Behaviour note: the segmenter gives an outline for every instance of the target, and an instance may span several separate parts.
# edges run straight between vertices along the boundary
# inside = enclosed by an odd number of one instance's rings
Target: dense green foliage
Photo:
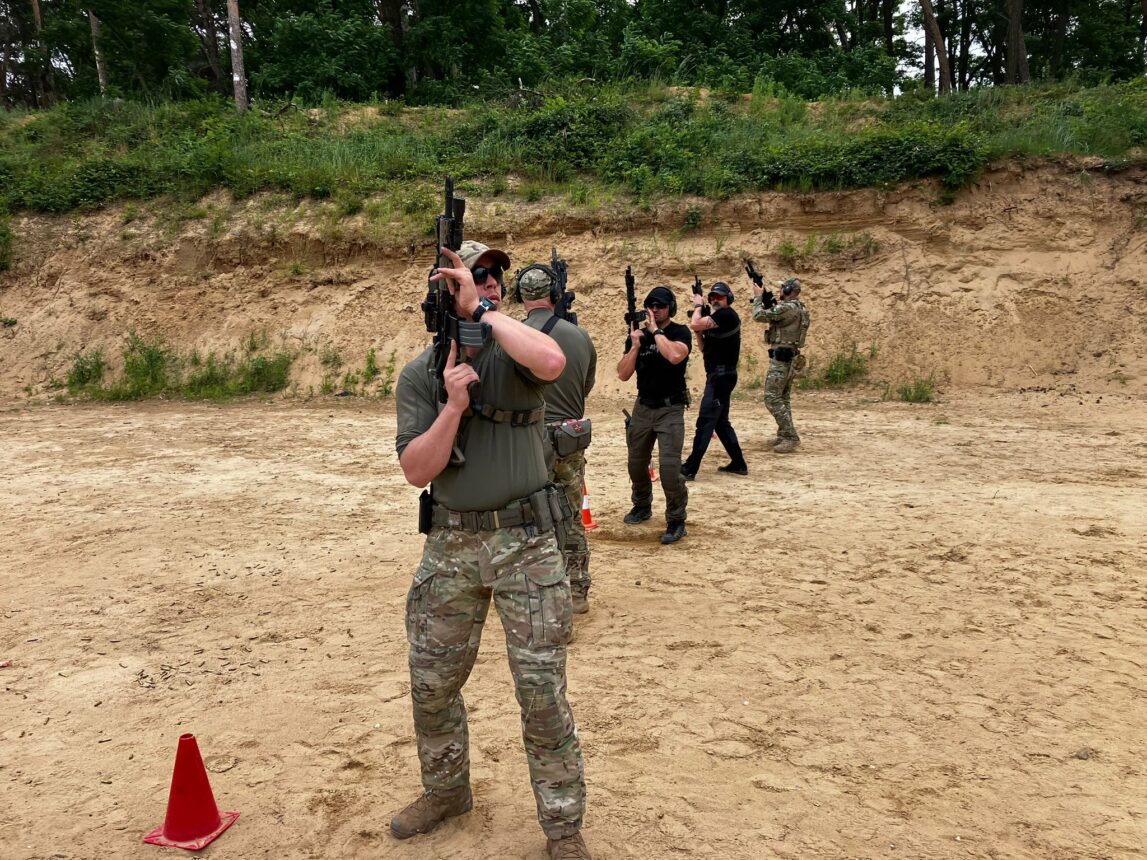
[[[243,355],[228,353],[219,358],[213,352],[204,357],[197,352],[181,357],[161,339],[147,339],[133,332],[128,334],[122,350],[122,371],[110,384],[104,384],[107,365],[101,350],[74,353],[66,381],[69,394],[104,400],[137,400],[155,396],[162,396],[216,400],[257,393],[272,393],[286,389],[293,356],[287,353],[263,354],[261,343],[252,338]]]
[[[509,174],[561,191],[602,183],[638,196],[692,194],[719,197],[759,189],[836,189],[888,184],[934,176],[953,189],[968,181],[992,156],[1083,154],[1100,156],[1116,167],[1147,144],[1147,80],[1089,88],[1066,85],[984,90],[941,98],[831,99],[815,104],[759,86],[751,98],[708,96],[664,87],[600,88],[548,98],[532,109],[481,105],[462,111],[345,105],[329,100],[321,111],[235,114],[221,98],[159,103],[83,101],[32,114],[0,113],[0,209],[57,212],[99,206],[116,200],[174,194],[193,198],[220,186],[241,197],[264,189],[315,198],[337,197],[344,215],[361,210],[365,199],[402,181],[401,214],[422,216],[436,205],[429,187],[447,172],[466,184],[468,193],[500,193]],[[0,252],[6,240],[0,223]]]
[[[894,87],[924,77],[932,90],[933,47],[921,45],[921,6],[914,0],[620,0],[256,0],[239,0],[247,78],[256,99],[295,98],[312,105],[328,94],[341,99],[402,98],[409,104],[455,104],[547,87],[556,81],[593,79],[597,83],[654,79],[673,84],[745,91],[760,79],[806,99],[857,91],[891,94]],[[0,0],[0,105],[38,107],[100,94],[110,97],[183,98],[232,93],[232,74],[226,0]],[[934,0],[935,15],[956,90],[1027,80],[1008,71],[1009,59],[1021,58],[1035,80],[1071,79],[1090,84],[1141,76],[1145,66],[1143,4],[1137,0]],[[1026,42],[1009,38],[1009,16],[1016,9]],[[102,57],[107,81],[100,85],[96,58]]]

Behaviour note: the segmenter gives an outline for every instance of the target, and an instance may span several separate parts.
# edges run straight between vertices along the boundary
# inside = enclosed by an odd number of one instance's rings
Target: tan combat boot
[[[583,614],[588,613],[589,609],[588,598],[588,591],[575,588],[572,591],[572,610],[574,614]]]
[[[446,819],[468,812],[472,807],[472,794],[468,785],[457,788],[444,790],[428,791],[393,817],[390,825],[392,834],[399,839],[406,839],[418,834],[428,833]]]
[[[787,438],[780,440],[773,449],[773,452],[779,454],[785,454],[790,453],[796,449],[800,444],[799,440]]]
[[[593,860],[580,833],[576,834],[558,839],[549,838],[547,842],[548,857],[552,860]]]

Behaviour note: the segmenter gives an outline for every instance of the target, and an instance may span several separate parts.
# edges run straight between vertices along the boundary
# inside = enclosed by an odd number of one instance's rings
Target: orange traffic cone
[[[238,818],[239,812],[219,812],[194,735],[182,734],[179,741],[164,824],[143,838],[146,843],[197,851],[211,843]]]
[[[590,504],[588,490],[583,480],[583,495],[582,518],[582,523],[586,532],[598,528],[598,524],[593,519]]]
[[[650,478],[652,482],[657,482],[659,479],[654,470],[652,463],[650,463],[649,468],[649,472]]]

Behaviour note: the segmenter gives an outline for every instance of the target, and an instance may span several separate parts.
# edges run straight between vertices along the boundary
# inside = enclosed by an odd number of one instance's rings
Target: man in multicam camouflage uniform
[[[392,818],[391,831],[399,839],[430,831],[444,820],[471,809],[467,714],[461,690],[473,668],[491,598],[501,619],[522,718],[523,736],[538,814],[551,860],[586,860],[591,856],[580,834],[585,804],[585,781],[580,744],[566,694],[566,647],[573,629],[570,591],[553,527],[560,492],[547,486],[542,434],[538,425],[544,415],[543,388],[560,375],[566,361],[556,341],[498,312],[502,293],[501,278],[510,261],[505,253],[468,240],[457,255],[443,251],[455,266],[439,270],[450,281],[459,318],[488,323],[490,339],[478,350],[453,346],[444,372],[445,404],[439,401],[431,348],[404,367],[397,386],[397,450],[405,478],[416,487],[431,485],[419,520],[428,537],[407,598],[406,614],[414,721],[424,794]]]
[[[805,361],[799,350],[804,344],[810,321],[809,312],[800,300],[801,284],[797,278],[791,277],[780,283],[782,298],[778,303],[772,292],[753,284],[754,296],[751,315],[755,321],[769,324],[764,338],[769,348],[770,363],[765,382],[764,395],[766,407],[777,422],[777,435],[771,444],[774,453],[783,454],[791,453],[801,442],[792,420],[790,396],[792,384],[797,374],[803,369]]]
[[[547,461],[550,481],[563,488],[569,501],[572,515],[567,521],[565,541],[561,549],[571,586],[574,612],[579,615],[588,611],[588,594],[591,584],[589,568],[589,548],[581,516],[585,474],[585,448],[589,443],[589,425],[582,426],[585,413],[585,402],[595,383],[597,354],[593,342],[584,329],[554,315],[556,302],[561,298],[557,274],[548,266],[535,263],[519,272],[516,291],[527,311],[526,325],[546,333],[557,342],[566,358],[566,365],[560,377],[546,388]],[[575,441],[563,431],[562,422],[585,432],[585,436]],[[567,441],[581,447],[564,456],[559,455],[555,448]]]

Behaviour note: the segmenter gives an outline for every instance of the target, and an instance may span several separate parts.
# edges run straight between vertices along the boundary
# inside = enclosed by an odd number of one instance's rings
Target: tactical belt
[[[498,423],[508,423],[512,426],[523,426],[535,424],[544,417],[545,409],[544,405],[532,410],[512,410],[498,409],[491,405],[472,402],[464,414],[468,416],[476,415]]]
[[[795,347],[782,346],[769,347],[768,354],[770,358],[776,358],[781,361],[790,361],[797,356],[801,354],[799,349]],[[785,358],[775,354],[781,350],[785,350],[791,353],[788,358]]]
[[[529,525],[535,522],[534,512],[528,498],[514,503],[509,507],[496,511],[454,511],[438,505],[433,506],[432,520],[434,525],[474,532],[487,531],[516,526]]]
[[[684,392],[663,398],[652,398],[641,396],[638,399],[641,404],[649,408],[662,408],[677,405],[688,405],[688,393]]]
[[[536,533],[546,533],[556,529],[559,545],[565,541],[565,523],[573,517],[575,513],[564,491],[552,482],[527,497],[515,501],[503,509],[492,511],[454,511],[432,502],[427,493],[427,499],[433,507],[424,533],[428,532],[430,525],[434,525],[471,532],[480,532],[518,526],[532,527]]]

